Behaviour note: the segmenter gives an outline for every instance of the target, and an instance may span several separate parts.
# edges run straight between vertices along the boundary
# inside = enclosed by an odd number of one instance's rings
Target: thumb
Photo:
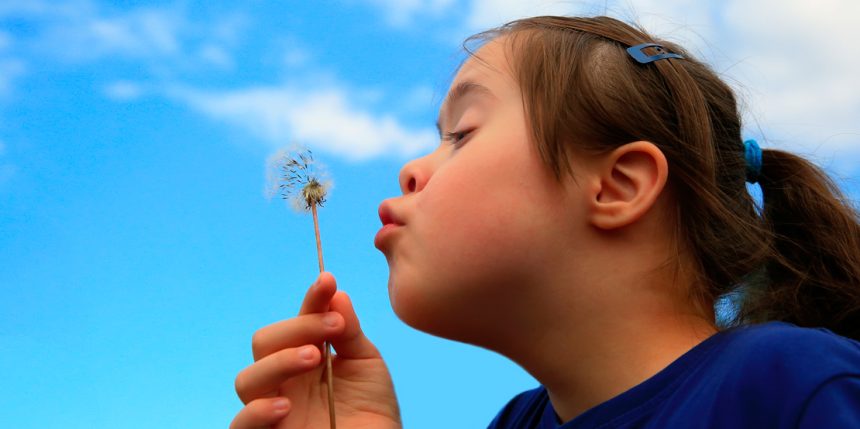
[[[330,340],[339,357],[356,359],[373,358],[379,358],[380,354],[376,348],[362,332],[359,321],[352,304],[347,294],[342,291],[337,291],[330,301],[330,311],[334,311],[339,313],[344,317],[345,323],[344,331],[336,337]]]

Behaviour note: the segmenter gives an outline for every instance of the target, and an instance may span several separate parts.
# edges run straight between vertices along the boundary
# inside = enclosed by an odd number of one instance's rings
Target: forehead
[[[458,71],[455,81],[461,76],[476,73],[482,74],[495,73],[508,73],[507,56],[507,42],[505,37],[499,37],[488,41],[476,51],[475,50],[463,64]]]
[[[468,58],[459,69],[448,91],[448,95],[442,105],[443,111],[448,103],[466,86],[476,84],[484,87],[497,97],[501,98],[512,90],[516,91],[517,87],[513,79],[508,59],[508,45],[504,37],[498,37],[488,42]]]

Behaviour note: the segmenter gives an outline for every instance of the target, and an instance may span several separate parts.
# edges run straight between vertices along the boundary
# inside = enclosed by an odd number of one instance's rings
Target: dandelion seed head
[[[267,185],[266,194],[270,198],[279,193],[296,211],[307,211],[316,205],[321,206],[325,203],[327,194],[332,188],[332,182],[323,166],[314,160],[312,152],[306,148],[295,147],[290,150],[281,150],[270,156],[267,162]]]

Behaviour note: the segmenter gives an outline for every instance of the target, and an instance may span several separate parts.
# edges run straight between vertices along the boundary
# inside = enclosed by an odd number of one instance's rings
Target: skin
[[[389,263],[389,293],[393,309],[403,321],[421,331],[491,349],[515,361],[547,387],[553,406],[564,422],[646,380],[716,331],[712,312],[699,310],[687,295],[693,284],[682,269],[687,261],[667,264],[674,252],[671,221],[672,197],[667,189],[668,167],[662,152],[651,142],[631,142],[605,154],[570,156],[574,174],[557,180],[543,163],[531,140],[519,89],[510,72],[508,46],[503,36],[487,44],[459,70],[440,112],[439,126],[444,138],[436,151],[406,164],[399,175],[403,195],[384,201],[381,207],[395,222],[376,243]],[[295,404],[279,428],[326,427],[312,422],[327,422],[319,356],[302,364],[294,348],[331,340],[343,372],[336,371],[335,386],[347,391],[336,396],[343,410],[373,400],[372,406],[355,415],[382,419],[370,426],[348,423],[338,410],[338,427],[385,427],[400,424],[390,379],[378,352],[361,333],[354,313],[342,293],[312,291],[308,310],[298,317],[260,330],[254,356],[284,353],[267,371],[262,359],[241,373],[236,388],[247,405],[237,420],[255,403],[272,419],[272,386],[281,385],[279,393]],[[311,316],[327,308],[343,315],[345,327],[327,331]],[[283,423],[300,410],[304,417],[289,424]],[[450,96],[465,84],[472,89],[456,97]],[[235,423],[233,428],[266,427]],[[353,345],[342,354],[343,341]],[[351,376],[367,383],[349,383]],[[310,386],[313,395],[303,395]]]
[[[298,316],[265,327],[253,334],[252,347],[255,362],[240,372],[235,381],[237,394],[245,405],[230,425],[231,429],[275,428],[280,429],[313,428],[329,428],[329,419],[321,344],[329,340],[337,354],[332,361],[337,421],[339,428],[401,428],[399,411],[389,373],[377,349],[364,335],[347,293],[337,290],[335,279],[330,273],[323,273],[308,290]],[[307,359],[299,352],[304,349],[309,352]]]

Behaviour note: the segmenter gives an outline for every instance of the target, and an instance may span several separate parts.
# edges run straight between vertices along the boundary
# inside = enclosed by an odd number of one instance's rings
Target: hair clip
[[[672,58],[684,59],[684,57],[678,54],[666,51],[663,46],[655,43],[644,43],[627,48],[628,54],[637,61],[642,64],[646,64],[655,61],[663,59]],[[644,49],[648,48],[653,47],[657,53],[654,55],[649,55],[645,54]]]

